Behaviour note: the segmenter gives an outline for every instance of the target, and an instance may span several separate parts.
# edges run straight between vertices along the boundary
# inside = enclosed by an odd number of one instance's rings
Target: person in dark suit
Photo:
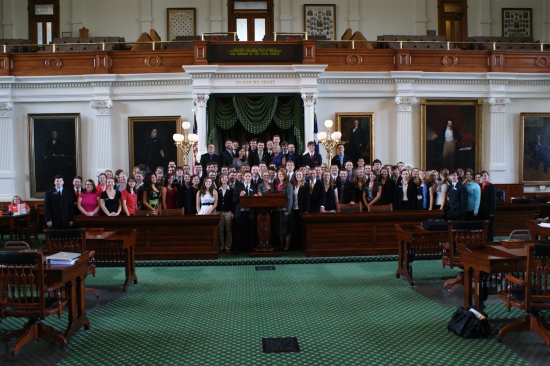
[[[257,150],[254,156],[254,162],[251,162],[252,165],[259,165],[262,161],[265,162],[266,166],[270,166],[269,165],[271,161],[271,157],[270,154],[266,151],[264,150],[265,146],[264,142],[259,141],[257,144]]]
[[[302,158],[300,154],[296,153],[294,144],[288,144],[288,153],[286,159],[287,163],[288,161],[292,161],[294,162],[295,170],[299,170],[301,166],[302,162]]]
[[[548,148],[541,139],[541,134],[536,134],[536,140],[530,143],[529,150],[530,148],[530,154],[533,159],[535,163],[535,170],[537,170],[542,161],[545,173],[547,173],[549,163],[547,153]]]
[[[218,170],[221,169],[221,161],[219,156],[214,153],[215,151],[215,145],[211,143],[207,145],[207,153],[201,155],[200,160],[200,165],[202,166],[203,170],[203,171],[207,171],[207,164],[210,163],[216,163],[218,166]]]
[[[478,216],[478,220],[488,220],[489,224],[487,238],[488,241],[494,241],[494,221],[496,210],[496,189],[495,185],[489,182],[489,175],[487,171],[481,171],[481,198]]]
[[[324,212],[324,208],[326,197],[326,193],[323,186],[323,182],[319,179],[317,179],[315,168],[311,168],[309,173],[310,195],[310,212]]]
[[[77,203],[78,199],[80,196],[84,191],[82,187],[82,177],[78,176],[73,177],[73,182],[74,196],[73,194],[74,202],[75,216],[82,214],[78,208]]]
[[[233,159],[234,157],[232,149],[232,140],[226,140],[225,144],[225,148],[226,148],[222,153],[220,157],[220,164],[223,168],[223,166],[228,166],[233,164]]]
[[[322,162],[322,158],[320,154],[315,152],[315,142],[313,141],[309,141],[307,145],[309,151],[305,154],[302,157],[302,166],[308,165],[310,168],[314,168],[316,166],[321,166]]]
[[[165,167],[164,161],[165,155],[163,144],[161,140],[157,138],[158,130],[155,128],[151,130],[150,136],[146,138],[143,149],[143,153],[142,162],[146,164],[150,169],[154,169],[159,166]]]
[[[401,180],[397,182],[395,187],[394,204],[394,210],[416,210],[418,205],[417,200],[417,186],[410,177],[410,172],[408,169],[404,169],[401,173]]]
[[[338,144],[337,147],[337,155],[331,159],[331,165],[337,165],[339,170],[343,168],[344,168],[346,162],[351,161],[353,162],[350,156],[344,154],[345,149],[343,144]]]
[[[448,202],[445,206],[445,220],[454,220],[463,221],[465,216],[467,205],[467,193],[465,188],[462,183],[458,181],[458,176],[456,170],[451,170],[449,176],[451,180],[451,184],[448,188],[447,197]]]
[[[72,189],[64,189],[64,181],[62,175],[57,175],[54,179],[55,188],[47,192],[46,193],[44,201],[44,211],[46,224],[49,229],[66,229],[73,226],[74,218],[74,195]]]
[[[349,153],[351,157],[352,161],[356,162],[362,154],[366,147],[367,143],[366,135],[359,122],[360,121],[356,119],[352,128],[350,138],[350,149]]]
[[[339,170],[339,176],[337,181],[336,186],[338,190],[339,199],[339,203],[348,204],[353,200],[354,200],[355,190],[353,183],[347,180],[348,172],[344,169]]]
[[[257,190],[251,183],[251,178],[252,176],[250,172],[245,172],[243,175],[243,182],[236,182],[233,193],[234,215],[236,226],[236,230],[233,238],[232,253],[237,254],[242,250],[251,248],[253,243],[254,231],[255,226],[254,223],[254,211],[241,211],[240,198],[244,196],[253,196],[257,195]]]

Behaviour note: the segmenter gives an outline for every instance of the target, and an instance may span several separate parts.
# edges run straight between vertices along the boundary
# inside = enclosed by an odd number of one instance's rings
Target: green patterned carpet
[[[396,261],[296,264],[275,264],[275,270],[256,271],[254,265],[137,267],[139,285],[131,285],[127,294],[120,292],[124,271],[120,268],[98,268],[97,277],[86,279],[87,286],[100,289],[103,297],[98,301],[88,296],[87,301],[94,309],[88,313],[92,330],[79,332],[71,339],[68,350],[63,352],[49,342],[42,341],[23,347],[16,364],[23,365],[351,365],[403,365],[408,364],[435,365],[488,365],[520,365],[529,363],[508,348],[507,343],[515,343],[518,336],[510,335],[500,344],[495,337],[488,339],[463,339],[449,333],[445,328],[456,306],[442,306],[410,288],[404,280],[395,278]],[[453,275],[453,270],[443,270],[437,261],[414,262],[415,279],[419,282],[439,280]],[[262,337],[297,337],[301,352],[283,353],[262,353]],[[502,318],[521,316],[520,312],[507,313],[503,304],[497,303],[487,308],[494,331],[506,323]],[[0,325],[0,333],[19,327],[23,322],[7,318]],[[66,316],[45,320],[57,329],[65,328]],[[548,360],[547,350],[541,343],[535,350]],[[2,364],[10,359],[5,353],[0,359]]]

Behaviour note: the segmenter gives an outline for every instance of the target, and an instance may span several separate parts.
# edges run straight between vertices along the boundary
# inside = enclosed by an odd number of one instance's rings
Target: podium
[[[269,257],[278,256],[278,249],[271,244],[271,225],[270,214],[274,211],[280,211],[287,206],[287,197],[281,192],[276,193],[269,193],[265,196],[244,196],[240,197],[240,204],[241,208],[245,208],[255,212],[257,217],[257,227],[258,243],[252,250],[250,254],[253,257]]]

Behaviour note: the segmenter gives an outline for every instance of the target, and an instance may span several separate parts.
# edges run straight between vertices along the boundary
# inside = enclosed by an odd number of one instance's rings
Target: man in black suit
[[[348,204],[353,200],[355,200],[354,196],[355,190],[353,183],[347,180],[347,174],[348,176],[347,170],[343,169],[339,171],[339,178],[337,182],[338,195],[339,203]]]
[[[294,144],[288,144],[288,153],[286,157],[286,161],[293,161],[296,170],[300,169],[302,161],[302,158],[300,154],[296,153]]]
[[[259,165],[262,161],[265,162],[266,166],[270,166],[269,165],[271,161],[271,158],[269,154],[265,149],[265,143],[261,141],[260,140],[257,144],[257,150],[254,157],[255,161],[251,164],[254,165]]]
[[[250,172],[245,172],[243,176],[243,182],[236,182],[233,194],[234,214],[236,231],[234,232],[232,250],[233,254],[237,254],[244,249],[249,249],[253,246],[254,228],[255,228],[254,221],[254,211],[241,211],[240,198],[244,196],[253,196],[257,195],[256,187],[253,186],[251,182],[252,176]]]
[[[489,224],[487,236],[487,241],[493,241],[494,237],[494,220],[496,212],[496,189],[495,185],[489,182],[489,173],[486,171],[481,171],[481,195],[478,219],[483,220],[489,220]]]
[[[345,163],[349,161],[354,161],[347,155],[345,155],[344,151],[345,149],[343,144],[338,144],[337,147],[337,155],[331,159],[331,165],[337,165],[339,170],[345,167]]]
[[[458,181],[458,175],[455,170],[451,170],[449,176],[451,180],[451,184],[448,188],[447,196],[448,202],[445,206],[445,219],[450,220],[463,221],[465,216],[467,205],[467,192],[465,188],[462,183]]]
[[[74,208],[75,216],[76,216],[81,214],[78,208],[77,203],[78,199],[80,196],[84,191],[82,187],[82,177],[78,176],[74,176],[73,181],[74,197],[73,195],[74,203]]]
[[[54,179],[55,188],[47,192],[46,193],[44,201],[44,211],[46,224],[49,229],[66,229],[73,226],[74,216],[74,195],[71,189],[63,189],[64,181],[62,175],[57,175]]]
[[[234,157],[232,149],[232,144],[233,146],[232,140],[227,139],[229,140],[226,140],[225,145],[226,150],[224,150],[220,157],[220,162],[219,166],[228,166],[233,164],[233,157]]]
[[[207,164],[210,163],[217,163],[218,167],[221,168],[220,161],[220,157],[214,153],[215,151],[215,145],[211,143],[207,145],[207,153],[201,155],[200,160],[200,164],[203,168],[203,171],[207,171]]]
[[[366,135],[359,122],[360,121],[356,119],[352,128],[350,140],[350,153],[352,161],[356,162],[365,150],[367,143]]]
[[[310,194],[310,212],[324,212],[324,207],[326,198],[326,194],[323,185],[322,181],[316,177],[316,172],[314,168],[310,168],[309,174]]]
[[[322,158],[320,154],[315,152],[315,142],[313,141],[309,141],[307,145],[309,151],[305,154],[302,157],[302,166],[308,165],[310,168],[314,168],[316,166],[321,166],[322,162]]]

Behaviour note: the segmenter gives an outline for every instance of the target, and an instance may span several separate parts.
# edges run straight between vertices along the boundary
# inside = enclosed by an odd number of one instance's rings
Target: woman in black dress
[[[323,185],[325,193],[325,199],[324,212],[340,212],[337,188],[335,188],[332,179],[330,172],[324,172],[322,176],[323,176]]]
[[[192,185],[187,189],[186,194],[186,205],[185,214],[193,215],[197,214],[196,205],[196,199],[197,193],[200,189],[200,179],[197,175],[193,175],[191,178]]]
[[[107,190],[101,193],[100,198],[100,202],[101,208],[105,215],[110,216],[116,216],[120,215],[122,209],[121,198],[121,193],[115,189],[115,182],[113,178],[109,178],[107,181]]]

